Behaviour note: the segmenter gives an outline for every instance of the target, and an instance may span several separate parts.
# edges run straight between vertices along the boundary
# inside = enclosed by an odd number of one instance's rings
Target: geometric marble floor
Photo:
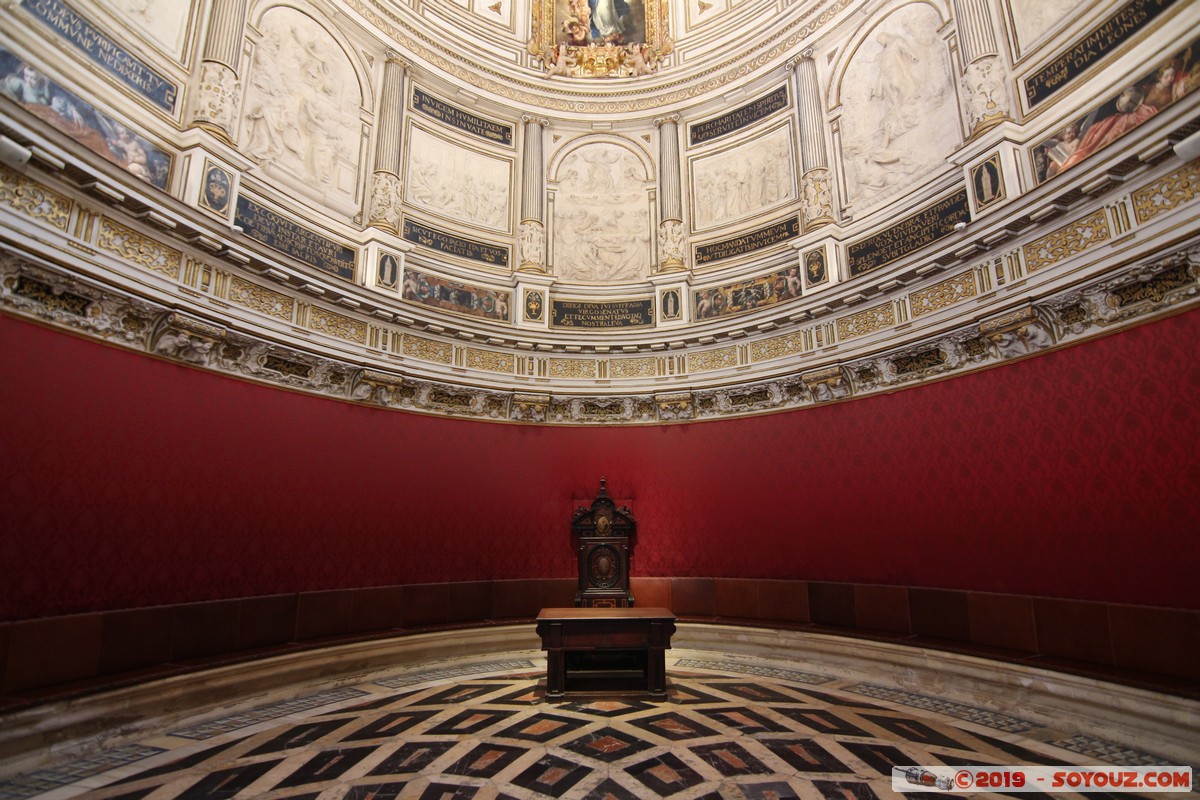
[[[1071,735],[1020,718],[864,682],[700,655],[668,659],[669,693],[665,702],[623,695],[570,697],[566,702],[544,703],[544,662],[537,658],[508,657],[449,668],[436,665],[273,702],[226,716],[171,728],[135,744],[0,782],[0,800],[35,797],[140,800],[247,798],[306,800],[468,800],[552,798],[649,798],[751,800],[777,798],[856,800],[891,797],[892,765],[1167,764],[1167,760],[1087,736]],[[1090,791],[1088,798],[1119,796]]]

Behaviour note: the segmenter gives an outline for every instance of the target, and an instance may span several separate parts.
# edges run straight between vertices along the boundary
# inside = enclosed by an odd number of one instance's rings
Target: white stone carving
[[[184,0],[108,0],[112,7],[126,23],[138,29],[166,52],[179,56],[192,9],[199,6]]]
[[[237,77],[230,68],[222,64],[207,61],[202,63],[200,82],[197,88],[197,97],[193,120],[199,122],[206,122],[219,128],[227,135],[233,128],[240,87]]]
[[[830,174],[828,169],[818,168],[805,173],[802,179],[803,195],[803,212],[805,227],[833,222],[832,193],[830,183]]]
[[[857,208],[868,206],[920,182],[933,168],[945,165],[945,156],[961,143],[960,122],[947,51],[937,32],[941,22],[936,11],[926,4],[905,4],[882,21],[859,46],[841,81],[842,143],[848,195]]]
[[[287,7],[269,9],[260,22],[264,37],[255,50],[249,83],[246,89],[240,143],[243,150],[275,175],[281,173],[299,179],[299,186],[318,197],[328,196],[353,203],[359,165],[360,143],[359,107],[362,99],[353,66],[332,36],[310,17]]]
[[[651,264],[651,223],[644,167],[633,153],[617,144],[600,142],[583,146],[568,155],[559,167],[559,186],[555,208],[554,262],[556,272],[561,279],[575,281],[612,281],[635,280],[645,277]]]
[[[694,216],[696,230],[732,222],[759,214],[771,208],[796,198],[794,151],[789,127],[780,127],[768,134],[742,143],[718,154],[692,160]]]
[[[375,172],[372,177],[369,223],[373,225],[380,225],[398,231],[400,225],[403,182],[396,176],[387,172]]]
[[[412,127],[406,185],[407,199],[413,204],[468,224],[500,231],[508,231],[511,173],[510,162],[483,154],[437,137],[420,128]]]
[[[682,222],[675,220],[667,220],[660,223],[658,242],[660,264],[662,268],[682,267],[684,263],[685,247],[685,236]]]
[[[1009,0],[1010,11],[1018,41],[1022,50],[1027,50],[1053,27],[1075,9],[1085,4],[1086,0]]]
[[[206,366],[214,347],[213,341],[203,337],[191,335],[185,332],[169,328],[160,335],[153,348],[156,353],[191,364]]]
[[[525,221],[520,224],[519,235],[519,256],[521,266],[536,266],[540,268],[544,266],[544,230],[542,225],[535,221]]]
[[[964,96],[969,130],[973,133],[979,126],[1009,117],[1010,113],[1008,94],[1006,88],[1007,72],[998,56],[990,56],[970,64],[962,78],[964,89]]]

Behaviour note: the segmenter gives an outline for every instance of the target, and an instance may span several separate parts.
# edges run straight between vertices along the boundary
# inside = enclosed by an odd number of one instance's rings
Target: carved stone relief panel
[[[109,0],[109,5],[127,25],[137,30],[167,53],[177,58],[181,56],[183,43],[187,33],[189,20],[193,8],[197,5],[185,0]]]
[[[1025,53],[1035,44],[1053,27],[1075,9],[1085,5],[1086,0],[1008,0],[1009,12],[1020,50]]]
[[[244,153],[257,160],[272,176],[295,178],[289,185],[336,206],[354,203],[359,169],[361,92],[353,66],[335,39],[312,18],[292,8],[278,7],[266,11],[259,24],[263,37],[255,49],[245,95],[239,144]]]
[[[406,189],[409,203],[467,224],[504,232],[509,231],[511,182],[511,161],[489,156],[439,137],[416,126],[410,128]]]
[[[637,280],[647,276],[652,262],[650,206],[645,184],[649,178],[643,165],[634,153],[622,146],[611,142],[596,142],[581,146],[566,156],[558,167],[558,187],[554,209],[554,261],[556,274],[563,280],[592,282]]]
[[[695,229],[701,230],[753,217],[796,198],[796,173],[791,127],[781,126],[768,133],[711,156],[696,158],[691,161],[693,188],[693,217]]]
[[[945,157],[961,142],[961,127],[948,52],[938,33],[941,22],[938,14],[929,4],[913,3],[899,7],[873,28],[856,49],[841,79],[842,149],[849,201],[859,210],[885,200],[901,190],[922,182],[924,172],[945,164]]]

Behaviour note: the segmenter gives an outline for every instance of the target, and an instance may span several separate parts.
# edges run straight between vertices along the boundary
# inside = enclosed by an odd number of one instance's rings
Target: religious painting
[[[1161,111],[1194,91],[1200,84],[1200,38],[1196,38],[1180,51],[1164,59],[1136,80],[1128,82],[1122,90],[1091,111],[1075,119],[1033,148],[1032,155],[1036,181],[1041,183],[1062,173],[1121,138]]]
[[[509,322],[510,292],[467,285],[412,270],[406,269],[404,273],[402,298],[409,301],[471,316]]]
[[[534,0],[532,37],[527,45],[530,54],[542,59],[548,77],[633,77],[654,73],[660,61],[671,49],[666,0]]]
[[[800,297],[802,292],[800,270],[797,265],[789,268],[748,280],[693,292],[695,320],[713,319],[751,311],[777,304]]]
[[[18,103],[27,110],[80,144],[138,178],[162,190],[167,190],[172,157],[167,152],[48,78],[38,70],[0,46],[0,93]]]
[[[981,210],[1006,198],[1004,182],[998,155],[992,157],[971,169],[971,179],[976,209]]]

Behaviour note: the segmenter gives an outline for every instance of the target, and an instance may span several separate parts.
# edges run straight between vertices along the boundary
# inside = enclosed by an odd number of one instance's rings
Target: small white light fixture
[[[22,166],[28,162],[32,154],[31,150],[23,146],[6,136],[0,135],[0,162],[6,166],[14,168]]]
[[[1177,143],[1173,147],[1175,155],[1185,162],[1189,162],[1200,156],[1200,132],[1197,132]]]

